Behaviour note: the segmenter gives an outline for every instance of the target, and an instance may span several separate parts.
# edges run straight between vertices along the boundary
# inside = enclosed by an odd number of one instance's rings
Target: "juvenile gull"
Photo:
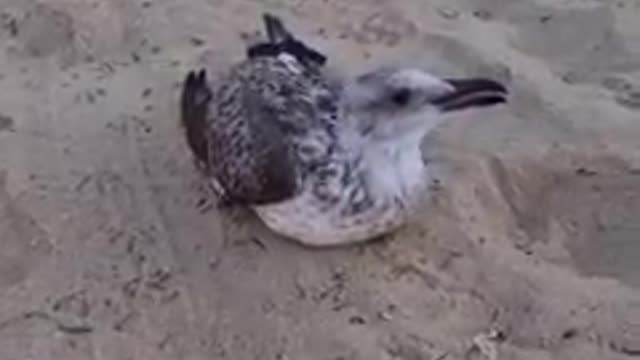
[[[420,147],[423,138],[443,120],[442,113],[506,102],[507,91],[503,85],[488,79],[441,79],[420,69],[384,67],[343,81],[337,86],[325,76],[325,56],[295,38],[274,15],[264,14],[268,40],[248,47],[246,57],[214,81],[208,79],[205,70],[189,72],[182,91],[181,118],[189,147],[223,203],[250,208],[275,232],[310,246],[333,246],[363,242],[389,233],[407,222],[419,203],[430,192],[431,172],[423,160]]]

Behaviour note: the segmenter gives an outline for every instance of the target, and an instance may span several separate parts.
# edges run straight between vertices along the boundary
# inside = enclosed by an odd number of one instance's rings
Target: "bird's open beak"
[[[445,79],[446,82],[453,86],[454,90],[431,101],[433,105],[438,106],[443,112],[447,112],[474,107],[484,107],[506,102],[506,97],[508,92],[505,86],[493,80],[478,78],[473,79]]]

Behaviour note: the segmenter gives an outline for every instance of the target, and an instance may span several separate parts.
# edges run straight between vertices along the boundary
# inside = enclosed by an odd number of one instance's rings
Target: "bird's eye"
[[[406,106],[409,102],[411,98],[411,93],[410,89],[406,88],[402,88],[397,90],[392,93],[391,100],[395,105],[402,106]]]

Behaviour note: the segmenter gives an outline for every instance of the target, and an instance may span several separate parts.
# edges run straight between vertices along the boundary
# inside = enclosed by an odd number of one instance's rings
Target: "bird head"
[[[439,78],[425,71],[413,68],[381,68],[359,76],[344,86],[343,96],[345,107],[350,116],[356,120],[358,129],[364,136],[377,139],[390,138],[410,134],[425,135],[443,121],[445,113],[478,107],[488,106],[506,102],[507,88],[496,81],[484,78],[449,79]]]

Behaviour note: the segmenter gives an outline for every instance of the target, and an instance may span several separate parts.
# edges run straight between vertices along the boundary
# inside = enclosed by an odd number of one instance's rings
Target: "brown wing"
[[[208,163],[207,148],[207,144],[204,130],[207,126],[207,120],[209,104],[212,98],[212,93],[207,84],[207,79],[205,70],[201,70],[197,72],[193,71],[189,72],[184,82],[181,95],[181,123],[185,131],[187,143],[197,159],[202,163]]]
[[[196,79],[202,82],[183,89],[183,117],[188,141],[195,156],[206,163],[209,174],[215,178],[224,190],[225,200],[237,205],[260,205],[281,201],[293,196],[297,189],[296,170],[293,160],[293,153],[285,133],[278,125],[278,113],[257,94],[247,88],[239,87],[235,89],[228,87],[208,107],[206,111],[198,107],[200,102],[188,100],[193,97],[200,98],[199,91],[192,91],[198,88],[207,87],[206,76]]]

